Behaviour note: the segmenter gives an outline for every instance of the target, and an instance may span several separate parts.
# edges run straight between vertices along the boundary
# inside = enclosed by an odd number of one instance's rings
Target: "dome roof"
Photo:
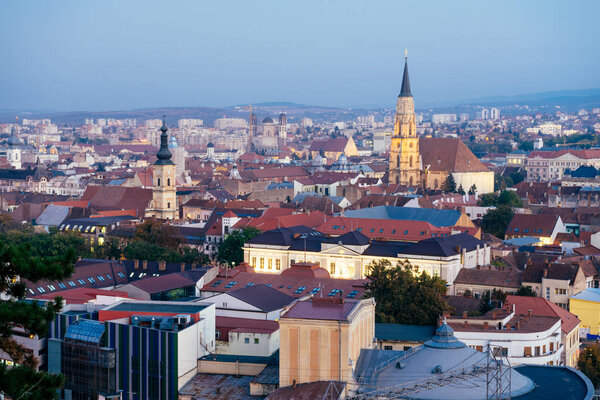
[[[210,141],[207,145],[207,148],[213,148],[215,147],[213,143],[211,142]]]
[[[272,123],[274,122],[272,118],[270,117],[265,117],[262,122],[264,124],[268,123]]]
[[[466,347],[464,343],[456,339],[453,329],[448,325],[445,318],[441,326],[437,328],[435,336],[429,341],[425,343],[425,346],[432,348],[445,349],[454,349]]]

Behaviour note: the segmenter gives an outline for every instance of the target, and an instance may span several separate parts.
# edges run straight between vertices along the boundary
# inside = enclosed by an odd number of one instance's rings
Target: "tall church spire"
[[[407,51],[405,51],[405,61],[401,91],[399,95],[399,97],[413,97],[411,93],[409,77],[408,70],[407,55]]]
[[[158,160],[156,162],[157,165],[173,164],[173,161],[171,160],[172,156],[171,152],[169,151],[168,144],[168,137],[167,133],[168,129],[166,125],[165,116],[163,116],[163,124],[161,128],[160,127],[161,133],[161,142],[160,149],[157,155]]]

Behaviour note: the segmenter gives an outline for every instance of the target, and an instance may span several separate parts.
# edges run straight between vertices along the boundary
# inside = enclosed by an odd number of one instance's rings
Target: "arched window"
[[[171,182],[169,177],[167,180],[167,186],[172,186],[170,184]]]
[[[400,183],[400,179],[399,176],[396,176],[396,184],[399,184]]]
[[[170,203],[169,201],[167,204],[167,208],[171,209],[169,208],[171,208]]]
[[[396,164],[399,169],[400,166],[400,155],[397,156]]]
[[[439,183],[437,177],[434,181],[434,189],[438,189],[438,187]]]
[[[414,157],[410,156],[409,161],[409,167],[412,168],[413,166],[413,158]]]
[[[409,186],[413,186],[413,178],[412,175],[409,179]]]
[[[160,176],[157,180],[157,186],[160,186],[161,185]]]

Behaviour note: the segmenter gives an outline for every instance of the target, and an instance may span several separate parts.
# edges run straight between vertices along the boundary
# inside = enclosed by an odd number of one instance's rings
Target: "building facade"
[[[154,217],[160,219],[175,219],[179,216],[177,204],[176,189],[176,164],[171,160],[172,155],[169,149],[168,137],[167,133],[168,129],[164,121],[161,130],[161,146],[157,156],[157,160],[152,167],[153,171],[153,195],[150,207],[147,213],[147,217]]]

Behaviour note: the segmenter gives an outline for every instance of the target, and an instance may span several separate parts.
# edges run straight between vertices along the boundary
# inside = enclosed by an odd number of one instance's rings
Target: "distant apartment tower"
[[[490,113],[489,109],[484,108],[482,109],[481,110],[479,114],[480,118],[480,119],[485,120],[489,119],[490,115]]]
[[[470,119],[470,115],[467,113],[461,113],[459,116],[459,121],[461,122],[465,122],[469,120]]]
[[[180,129],[191,128],[202,127],[203,125],[203,120],[201,119],[179,119],[178,122],[178,126]]]
[[[303,128],[311,127],[313,126],[313,122],[311,118],[304,117],[306,118],[303,118],[301,123]]]
[[[144,125],[146,128],[155,129],[159,129],[162,124],[162,120],[158,119],[147,119],[149,120],[145,120]],[[98,120],[98,125],[100,125],[99,121],[101,120]]]
[[[490,111],[490,118],[493,120],[498,120],[500,117],[500,109],[496,108],[491,108]]]
[[[457,118],[456,119],[456,114],[434,114],[432,117],[432,122],[435,124],[446,124],[456,122]]]
[[[248,123],[245,119],[239,118],[218,118],[220,119],[215,119],[214,123],[214,127],[218,129],[224,130],[231,129],[244,129],[248,127]]]

